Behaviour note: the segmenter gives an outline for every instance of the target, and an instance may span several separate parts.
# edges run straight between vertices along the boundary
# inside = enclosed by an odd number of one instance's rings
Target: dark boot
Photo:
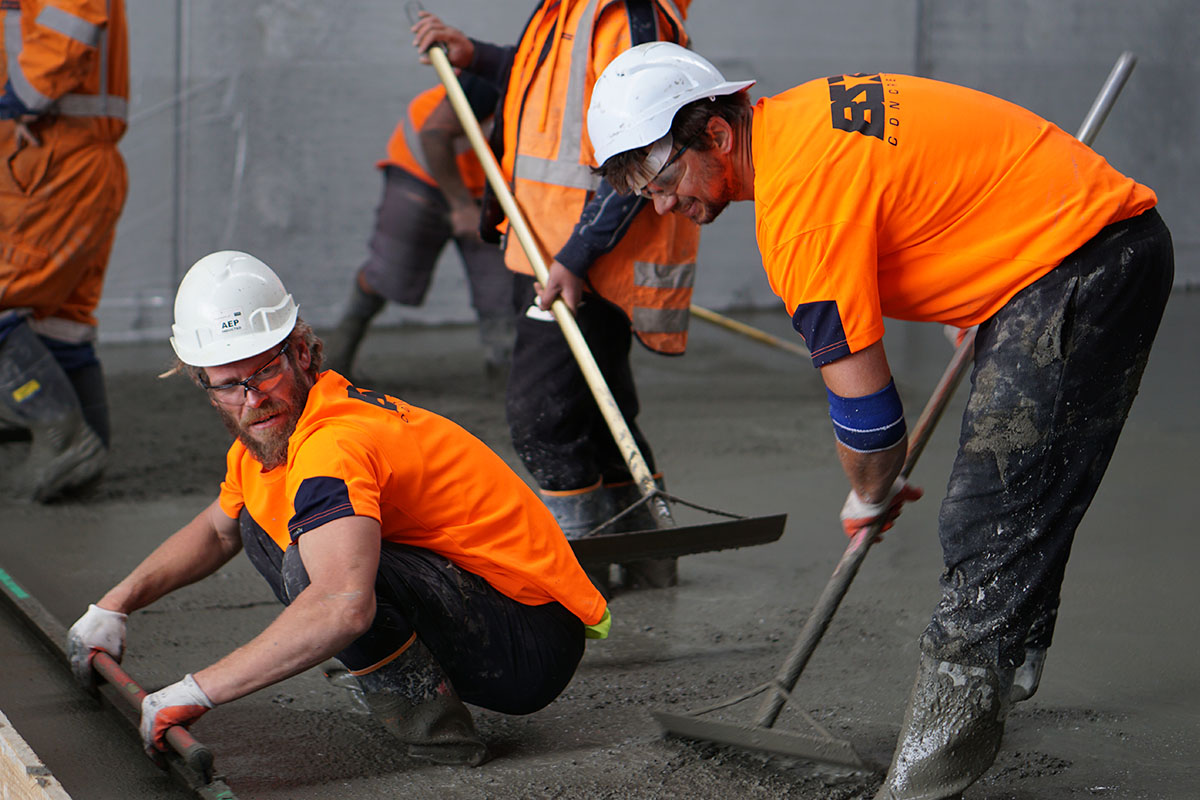
[[[406,745],[408,756],[440,764],[478,766],[489,758],[486,746],[478,736],[470,713],[458,696],[448,678],[432,654],[419,639],[414,638],[407,649],[392,661],[369,673],[355,676],[362,701],[390,733]],[[326,675],[334,685],[347,686],[346,675],[327,668]]]
[[[677,558],[662,558],[631,561],[620,564],[621,582],[625,589],[669,588],[678,585]],[[643,502],[613,525],[613,532],[624,532],[656,529],[658,525],[650,502]],[[610,495],[614,514],[638,504],[643,496],[635,482],[606,487]],[[665,486],[660,476],[655,480],[661,490]]]
[[[324,341],[325,366],[349,378],[358,349],[371,321],[386,306],[386,299],[379,295],[369,291],[363,286],[360,279],[356,277],[346,309],[336,328]]]
[[[93,363],[66,373],[79,400],[84,419],[97,435],[106,448],[110,445],[110,419],[102,368],[99,363]]]
[[[14,328],[0,344],[0,419],[30,429],[32,438],[28,459],[22,475],[25,490],[37,501],[46,502],[57,498],[65,491],[80,488],[99,478],[106,464],[108,450],[84,419],[80,403],[68,378],[43,342],[24,323]]]
[[[486,381],[490,390],[494,392],[503,392],[506,387],[511,364],[511,358],[515,333],[515,320],[511,312],[497,313],[480,313],[478,320],[480,338],[484,351],[484,365]]]
[[[874,800],[946,800],[956,798],[991,766],[998,752],[1010,703],[1013,669],[967,666],[939,660],[923,655],[903,726],[900,740],[885,781]]]
[[[1015,672],[1011,697],[1011,702],[1015,704],[1029,699],[1035,694],[1039,686],[1047,654],[1046,649],[1026,647],[1025,660]]]
[[[584,538],[611,516],[610,496],[598,482],[596,486],[570,493],[554,493],[542,492],[542,500],[554,516],[568,540]],[[584,566],[584,571],[606,600],[611,598],[610,564]]]

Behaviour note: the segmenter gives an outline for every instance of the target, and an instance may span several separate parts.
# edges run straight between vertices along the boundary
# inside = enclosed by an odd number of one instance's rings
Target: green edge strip
[[[0,584],[3,584],[19,600],[24,600],[28,598],[29,594],[23,590],[9,574],[0,568]]]

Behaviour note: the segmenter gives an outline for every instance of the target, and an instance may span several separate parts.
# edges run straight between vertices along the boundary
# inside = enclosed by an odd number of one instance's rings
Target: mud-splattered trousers
[[[605,485],[631,481],[629,470],[559,326],[553,319],[534,318],[525,313],[535,298],[532,277],[517,274],[513,301],[520,313],[506,400],[507,416],[515,450],[541,490],[566,491],[591,487],[602,479]],[[629,359],[632,339],[629,320],[620,309],[589,292],[577,310],[576,321],[649,468],[654,472],[653,455],[635,420],[640,409]]]
[[[1028,635],[1037,622],[1031,646],[1048,647],[1063,577],[1075,531],[1103,476],[1137,390],[1173,281],[1173,255],[1170,234],[1155,210],[1106,227],[1044,277],[1022,291],[978,329],[971,391],[963,420],[958,451],[940,513],[939,531],[944,557],[941,600],[920,642],[923,652],[938,659],[977,666],[1017,667],[1022,663]]]
[[[376,581],[376,612],[371,628],[335,657],[351,671],[364,670],[389,659],[416,634],[434,656],[464,702],[508,714],[526,714],[544,707],[557,697],[572,678],[586,646],[583,623],[556,601],[538,606],[524,605],[496,591],[485,579],[461,569],[442,556],[420,548],[383,541]],[[243,509],[239,520],[245,553],[281,602],[287,605],[309,585],[309,578],[296,545],[283,552]]]
[[[496,245],[488,244],[477,238],[454,237],[449,215],[449,206],[440,190],[420,180],[399,167],[387,166],[384,170],[384,189],[376,214],[375,226],[370,242],[370,253],[361,270],[366,283],[378,294],[393,302],[409,306],[422,306],[430,286],[439,255],[452,239],[460,254],[467,277],[473,307],[480,316],[506,317],[511,313],[512,275],[504,265],[503,253]]]

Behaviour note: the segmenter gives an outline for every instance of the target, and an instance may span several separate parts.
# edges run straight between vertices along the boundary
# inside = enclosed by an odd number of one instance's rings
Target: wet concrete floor
[[[619,798],[870,798],[880,779],[790,759],[662,737],[649,709],[692,710],[759,686],[778,670],[846,544],[836,519],[846,488],[836,463],[820,379],[805,361],[695,320],[687,357],[668,359],[637,351],[634,361],[643,402],[642,422],[674,494],[742,514],[788,513],[788,528],[777,544],[685,558],[679,588],[620,595],[614,601],[612,639],[591,644],[573,683],[553,705],[525,718],[477,711],[478,726],[497,758],[477,770],[426,766],[403,760],[371,718],[312,671],[211,712],[193,727],[232,789],[242,798],[494,797]],[[1197,480],[1200,293],[1175,293],[1138,399],[1102,489],[1079,532],[1065,583],[1058,633],[1038,696],[1014,709],[998,762],[967,799],[1184,798],[1200,796],[1200,602],[1194,570],[1200,550],[1191,502]],[[114,409],[114,458],[104,486],[90,501],[41,507],[0,498],[0,564],[66,625],[215,494],[228,438],[200,394],[182,379],[154,380],[170,353],[165,344],[102,348]],[[936,599],[940,559],[935,526],[965,392],[961,390],[913,475],[929,496],[909,508],[884,543],[874,548],[798,684],[793,702],[882,768],[890,757],[917,660],[916,640]],[[145,758],[132,735],[86,699],[25,634],[5,620],[0,626],[0,707],[76,798],[180,796]],[[132,616],[125,667],[149,690],[206,665],[256,634],[279,610],[270,592],[242,556],[214,576]],[[520,470],[508,444],[501,401],[484,387],[472,328],[378,331],[365,344],[358,379],[462,422]],[[938,327],[891,323],[885,343],[912,424],[952,353]],[[779,336],[791,336],[783,312],[738,315]],[[757,697],[716,715],[748,725],[759,710]],[[22,444],[0,445],[0,468],[20,462]],[[808,724],[788,707],[776,727],[802,732]],[[709,520],[695,512],[679,512],[680,523]]]

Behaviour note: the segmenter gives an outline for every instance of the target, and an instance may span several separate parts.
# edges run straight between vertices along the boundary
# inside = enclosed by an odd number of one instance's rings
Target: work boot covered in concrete
[[[407,745],[407,753],[411,757],[441,764],[479,766],[490,757],[475,728],[470,712],[459,698],[448,678],[427,647],[415,637],[407,649],[392,661],[371,672],[355,676],[364,704],[392,735]],[[346,686],[345,677],[327,669],[325,674],[334,684]]]
[[[1036,692],[1039,686],[1047,654],[1046,650],[1042,648],[1026,648],[1025,655],[1025,661],[1015,671],[1013,686],[1010,699],[1013,704],[1030,699]]]
[[[324,341],[324,358],[325,366],[349,378],[358,349],[372,320],[386,305],[386,299],[380,295],[367,291],[356,277],[345,311],[336,328]]]
[[[568,540],[584,538],[600,525],[609,519],[613,513],[610,495],[599,482],[594,486],[575,491],[558,492],[542,491],[542,500],[553,515]],[[584,571],[606,600],[611,598],[612,589],[609,574],[609,564],[590,564],[584,566]]]
[[[631,482],[605,487],[610,494],[614,514],[638,504],[632,512],[620,518],[613,526],[613,532],[653,530],[658,527],[654,511],[649,502],[640,502],[643,496],[637,485]],[[647,559],[625,562],[620,565],[621,583],[625,589],[666,588],[678,585],[677,558],[663,558],[659,559]],[[655,480],[660,490],[665,486],[661,477]]]
[[[1003,733],[1013,678],[1013,670],[955,664],[923,655],[906,714],[899,743],[885,781],[874,800],[947,800],[958,797],[963,790],[977,780],[994,762]]]
[[[46,346],[26,324],[19,324],[0,343],[0,419],[30,429],[32,440],[27,461],[22,473],[23,489],[39,502],[49,502],[67,491],[85,486],[99,478],[106,465],[107,451],[97,434],[85,421],[78,398],[71,383]]]

